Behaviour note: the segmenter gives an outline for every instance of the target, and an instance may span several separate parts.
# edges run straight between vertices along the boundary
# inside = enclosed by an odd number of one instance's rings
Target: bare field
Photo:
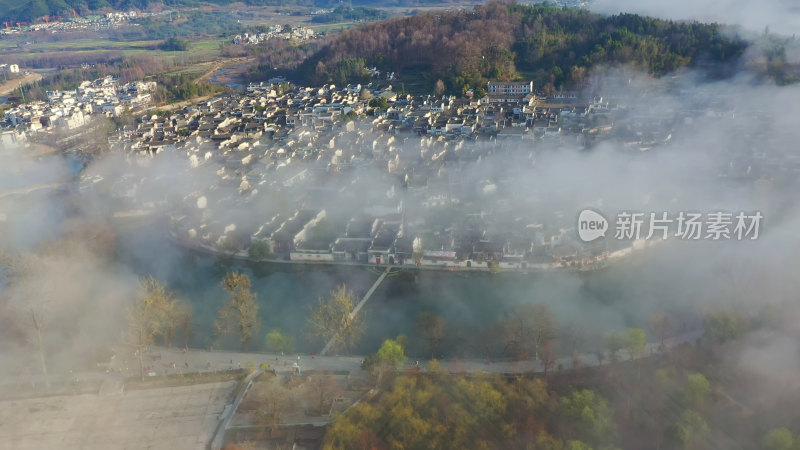
[[[111,396],[85,395],[52,397],[0,402],[0,449],[168,449],[172,450],[205,448],[212,437],[219,422],[218,418],[231,398],[237,382],[230,381],[187,386],[129,391],[123,394]]]

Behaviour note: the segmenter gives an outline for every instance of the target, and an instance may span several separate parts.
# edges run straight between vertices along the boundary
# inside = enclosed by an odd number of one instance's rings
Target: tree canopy
[[[323,449],[370,448],[431,448],[452,449],[475,448],[558,448],[580,449],[614,440],[614,428],[609,409],[604,400],[590,391],[582,391],[579,400],[571,400],[561,403],[550,393],[541,379],[522,378],[510,380],[489,376],[456,377],[444,379],[434,376],[403,376],[396,379],[392,387],[375,402],[357,404],[335,420],[326,434]],[[567,427],[576,415],[589,431],[581,435],[594,440],[585,442],[577,436],[564,440],[552,437],[559,427]],[[577,407],[578,413],[570,412]],[[596,436],[607,432],[606,436]]]
[[[721,63],[734,63],[747,47],[745,42],[723,32],[719,25],[693,22],[676,22],[626,14],[606,16],[579,9],[561,8],[547,4],[527,5],[512,3],[489,2],[471,9],[420,14],[367,24],[341,33],[299,67],[300,73],[307,81],[315,84],[331,80],[337,84],[364,80],[370,76],[363,68],[373,66],[385,71],[394,71],[404,79],[418,79],[428,92],[436,85],[436,90],[458,93],[483,87],[488,79],[512,80],[521,77],[528,78],[547,90],[581,83],[588,70],[599,65],[632,65],[656,76],[706,60]]]
[[[308,324],[309,335],[328,341],[332,341],[330,349],[333,353],[338,350],[351,351],[356,343],[364,333],[365,325],[363,314],[351,314],[356,304],[355,294],[344,285],[340,285],[330,293],[329,297],[321,297],[316,305],[311,308]]]
[[[229,300],[218,310],[218,318],[214,323],[215,330],[219,335],[238,334],[243,350],[247,351],[252,340],[260,327],[259,307],[256,301],[256,294],[252,292],[250,278],[245,274],[232,272],[227,275],[221,284],[229,296]]]

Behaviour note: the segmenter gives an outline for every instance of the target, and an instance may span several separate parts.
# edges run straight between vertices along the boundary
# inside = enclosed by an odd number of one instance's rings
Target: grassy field
[[[330,23],[322,24],[314,24],[309,22],[306,26],[311,29],[318,33],[335,33],[343,31],[354,27],[360,24],[359,23],[353,22]]]
[[[71,41],[37,43],[20,47],[12,46],[0,47],[0,53],[15,57],[24,60],[42,57],[51,54],[56,54],[66,52],[81,54],[99,53],[113,51],[118,51],[124,56],[145,54],[162,58],[173,61],[180,61],[185,59],[209,61],[220,57],[220,47],[228,38],[204,38],[190,42],[189,49],[184,52],[165,52],[154,48],[163,41],[159,40],[120,41],[89,39],[82,39]]]
[[[77,39],[70,41],[42,42],[29,45],[24,45],[19,47],[15,44],[12,46],[6,45],[0,48],[4,52],[24,51],[28,53],[40,53],[58,51],[102,50],[116,49],[143,48],[157,44],[159,41],[120,41],[89,39]]]

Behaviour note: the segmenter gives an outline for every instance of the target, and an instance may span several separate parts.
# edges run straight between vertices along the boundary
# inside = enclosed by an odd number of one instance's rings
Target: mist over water
[[[387,279],[363,310],[368,323],[366,334],[354,352],[361,355],[374,352],[385,338],[407,335],[412,356],[425,357],[425,347],[413,324],[421,311],[443,316],[449,328],[440,352],[446,357],[463,355],[484,356],[481,338],[518,304],[540,302],[550,306],[565,336],[579,329],[586,335],[584,349],[600,346],[603,332],[634,327],[646,328],[651,313],[669,314],[677,332],[699,329],[704,312],[722,306],[755,313],[765,304],[781,305],[787,317],[799,311],[794,298],[798,219],[795,195],[800,129],[795,124],[794,106],[800,97],[796,87],[757,86],[750,79],[707,83],[691,72],[657,81],[624,69],[599,76],[591,91],[626,107],[615,126],[622,130],[620,137],[584,149],[574,141],[464,144],[450,149],[463,157],[456,192],[476,201],[462,207],[485,214],[495,231],[539,221],[570,227],[579,210],[591,205],[612,220],[619,211],[660,212],[697,211],[762,212],[764,220],[758,241],[668,241],[593,273],[476,274],[422,271]],[[110,154],[90,161],[79,182],[65,192],[44,191],[0,199],[0,249],[22,252],[39,248],[54,238],[77,235],[88,248],[105,242],[101,254],[71,250],[39,274],[65,295],[51,299],[52,321],[65,316],[94,332],[91,340],[55,327],[46,333],[49,352],[57,353],[120,344],[125,301],[136,294],[136,278],[152,275],[193,306],[194,328],[189,345],[199,348],[239,349],[234,339],[216,341],[212,324],[226,297],[219,283],[228,270],[241,270],[252,276],[263,323],[253,349],[263,350],[265,334],[276,328],[294,337],[298,352],[319,353],[324,343],[307,338],[308,308],[343,282],[360,299],[377,277],[363,268],[265,264],[231,264],[181,248],[167,238],[167,223],[113,217],[113,211],[155,208],[160,218],[162,205],[177,205],[192,213],[202,192],[209,197],[211,218],[221,223],[265,223],[282,205],[290,210],[310,204],[346,218],[359,215],[366,201],[403,201],[409,217],[426,214],[400,186],[396,177],[386,177],[380,167],[357,167],[355,174],[295,185],[283,199],[271,183],[260,186],[261,196],[245,197],[238,192],[238,183],[218,183],[219,164],[212,160],[192,170],[185,154],[168,151],[149,159]],[[76,164],[59,157],[37,157],[21,149],[5,148],[0,188],[9,189],[68,179]],[[20,353],[32,372],[31,344],[22,327],[3,343],[3,357],[16,358]],[[398,154],[430,157],[442,149],[412,136],[395,144]],[[643,153],[623,143],[653,134],[670,140]],[[121,184],[130,195],[118,196],[92,188],[95,179]],[[360,121],[361,138],[384,145],[385,139]],[[449,222],[459,207],[428,214],[427,219]],[[10,306],[28,298],[23,291],[6,293]],[[451,169],[437,162],[430,175],[447,177]],[[294,175],[291,168],[266,174],[282,181]],[[336,145],[346,147],[359,145],[347,134]],[[65,357],[53,366],[68,369],[74,362]],[[113,240],[97,234],[109,226]],[[311,174],[319,173],[320,163],[310,162]]]
[[[475,340],[480,333],[489,332],[493,325],[520,304],[536,302],[548,304],[566,335],[579,329],[589,335],[601,336],[604,332],[632,327],[647,328],[647,321],[652,313],[669,313],[675,320],[675,334],[700,329],[702,315],[712,299],[722,299],[724,284],[732,282],[723,272],[724,262],[698,267],[688,263],[718,252],[720,243],[678,242],[657,247],[596,272],[507,273],[407,272],[383,282],[362,311],[366,315],[367,329],[364,337],[354,350],[355,355],[374,353],[384,340],[402,335],[408,336],[411,356],[426,357],[426,343],[419,339],[415,321],[420,312],[443,316],[448,326],[448,335],[441,347],[441,356],[488,356]],[[253,346],[254,350],[264,350],[264,337],[270,330],[277,329],[294,337],[298,353],[318,353],[325,344],[306,334],[310,307],[340,284],[345,283],[360,299],[378,276],[362,267],[309,266],[277,263],[245,264],[221,260],[179,247],[170,242],[163,229],[153,226],[124,228],[119,235],[119,259],[141,276],[155,275],[192,305],[195,326],[190,345],[199,348],[239,348],[235,339],[216,341],[213,332],[213,322],[227,295],[219,284],[229,270],[243,271],[251,276],[264,322]],[[600,341],[583,346],[588,350],[603,347]],[[742,266],[747,270],[758,270],[755,266]],[[739,258],[742,251],[734,248]]]

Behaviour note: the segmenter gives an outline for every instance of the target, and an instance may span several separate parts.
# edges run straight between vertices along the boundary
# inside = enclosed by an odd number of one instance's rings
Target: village
[[[303,26],[281,25],[271,25],[266,32],[256,33],[258,32],[247,32],[237,35],[233,39],[233,43],[239,45],[255,45],[271,39],[278,39],[303,41],[316,38],[317,36],[314,30]]]
[[[220,96],[171,114],[146,116],[115,138],[115,145],[127,154],[148,158],[163,151],[185,155],[190,171],[214,166],[216,179],[185,196],[170,215],[171,233],[178,242],[209,252],[254,260],[308,263],[387,265],[443,269],[512,270],[586,269],[599,267],[616,251],[629,251],[630,243],[579,243],[575,237],[573,212],[540,213],[551,200],[544,193],[518,192],[511,172],[497,180],[474,179],[466,173],[471,163],[479,165],[500,151],[525,160],[539,141],[582,143],[612,130],[614,107],[599,97],[587,101],[567,92],[545,100],[567,106],[549,107],[528,81],[488,84],[488,94],[483,99],[401,95],[389,85],[306,88],[268,83],[251,84],[244,94]],[[137,189],[115,186],[113,192],[128,192],[132,202]]]
[[[176,111],[140,115],[135,124],[120,128],[110,139],[112,147],[135,160],[147,160],[164,151],[184,158],[187,173],[213,173],[199,183],[159,205],[169,212],[170,233],[177,242],[206,252],[256,261],[307,263],[384,265],[442,269],[534,271],[556,269],[591,270],[604,266],[609,259],[628,253],[634,243],[604,239],[586,244],[576,238],[574,205],[560,204],[553,193],[518,189],[514,170],[499,171],[489,178],[495,158],[531,168],[537,153],[556,144],[583,148],[602,138],[620,138],[631,151],[642,152],[670,140],[670,128],[644,120],[626,118],[626,108],[599,97],[586,98],[567,91],[548,95],[535,91],[532,82],[489,82],[484,97],[413,96],[396,92],[388,80],[364,85],[301,87],[277,81],[250,84],[243,93],[222,95]],[[82,83],[76,91],[48,93],[48,101],[25,104],[7,111],[2,142],[24,141],[26,136],[57,128],[80,128],[92,114],[116,116],[127,110],[142,112],[149,103],[153,83],[118,84],[112,77]],[[156,206],[136,204],[142,181],[134,176],[115,180],[83,179],[81,188],[112,192],[120,208],[139,210]]]
[[[138,24],[129,22],[131,19],[152,15],[146,13],[142,14],[132,10],[127,12],[110,12],[103,15],[91,15],[80,18],[73,9],[73,17],[63,19],[57,16],[46,16],[42,23],[27,24],[22,22],[13,23],[7,21],[4,28],[0,29],[0,34],[11,35],[28,32],[38,32],[42,31],[54,34],[64,32],[87,31],[94,31],[114,29],[124,25],[138,26]]]
[[[76,90],[62,91],[47,91],[47,101],[34,101],[7,109],[4,113],[5,122],[0,137],[0,141],[3,145],[22,144],[35,137],[39,133],[58,130],[75,130],[89,124],[92,115],[118,116],[125,111],[139,110],[151,104],[151,91],[156,87],[154,82],[135,82],[120,84],[111,75],[94,81],[83,81]]]

